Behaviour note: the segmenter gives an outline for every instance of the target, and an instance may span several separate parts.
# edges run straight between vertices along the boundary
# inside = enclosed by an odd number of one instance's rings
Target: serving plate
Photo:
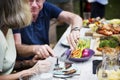
[[[67,39],[63,39],[62,41],[61,39],[61,45],[65,46],[66,47],[70,47],[68,42]]]

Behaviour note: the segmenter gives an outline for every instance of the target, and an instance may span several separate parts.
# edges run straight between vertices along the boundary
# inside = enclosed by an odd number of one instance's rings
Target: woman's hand
[[[49,61],[45,60],[40,60],[30,69],[29,69],[31,72],[35,74],[47,72],[49,71],[51,67],[51,63]]]
[[[48,45],[35,45],[33,48],[33,53],[34,51],[35,55],[38,55],[36,56],[42,59],[47,58],[50,56],[54,57],[55,55],[53,49],[52,51],[52,47],[51,49]]]
[[[72,32],[68,35],[70,36],[67,36],[67,39],[70,46],[71,50],[74,50],[76,48],[78,41],[80,37],[80,31],[76,30],[78,31],[73,31],[75,30],[71,31]]]

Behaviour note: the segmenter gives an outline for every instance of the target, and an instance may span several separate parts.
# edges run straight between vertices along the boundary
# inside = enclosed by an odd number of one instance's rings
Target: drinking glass
[[[89,12],[84,12],[83,14],[83,18],[86,19],[90,19],[91,15],[91,13]]]
[[[103,53],[103,58],[102,63],[99,64],[97,68],[97,72],[98,80],[120,80],[120,72],[119,57],[119,50],[115,48],[105,48],[102,53]]]

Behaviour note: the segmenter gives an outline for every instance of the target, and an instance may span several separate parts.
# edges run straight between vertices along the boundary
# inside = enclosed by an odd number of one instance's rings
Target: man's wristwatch
[[[80,31],[81,28],[79,27],[75,27],[71,29],[71,33],[73,31]]]

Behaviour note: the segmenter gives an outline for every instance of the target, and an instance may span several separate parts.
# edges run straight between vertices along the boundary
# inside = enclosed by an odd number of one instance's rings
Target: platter
[[[95,18],[97,19],[91,19],[86,22],[90,24],[89,25],[90,31],[88,31],[84,34],[87,36],[91,36],[96,38],[97,37],[110,36],[120,36],[120,19],[110,19],[112,20],[99,19]]]
[[[90,36],[94,38],[98,38],[105,37],[107,35],[100,34],[96,32],[93,32],[90,30],[85,32],[85,36]],[[111,36],[120,36],[120,34],[114,34]]]

